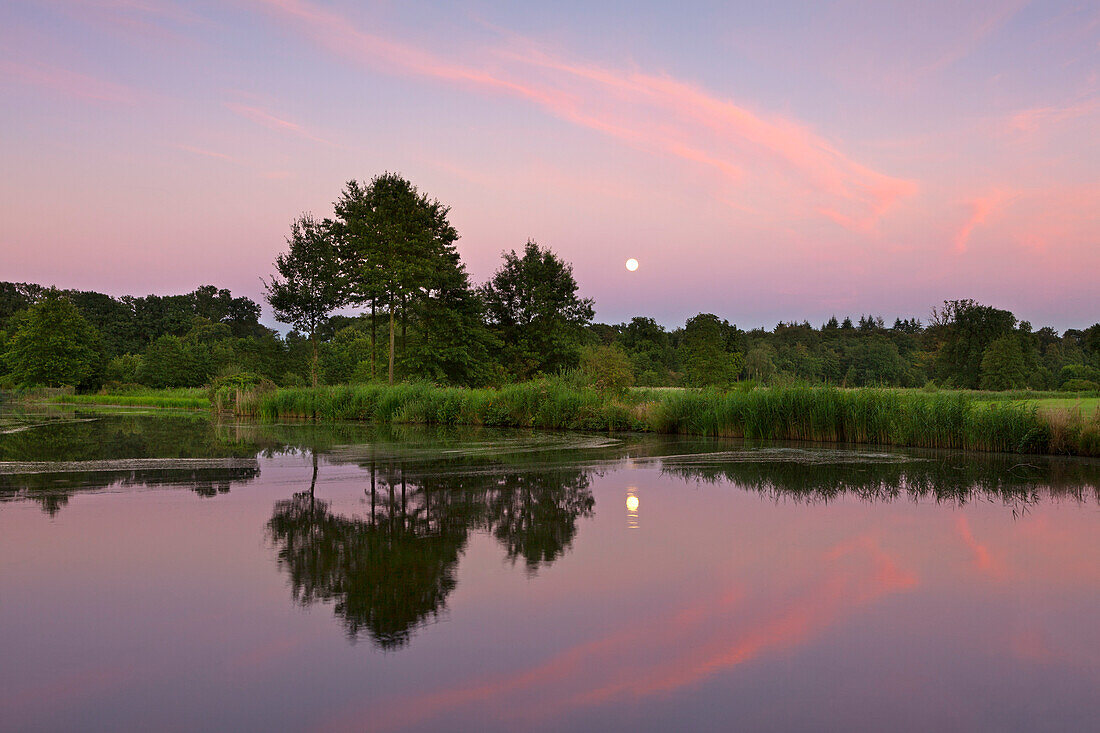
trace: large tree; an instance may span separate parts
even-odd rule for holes
[[[741,369],[741,354],[727,351],[726,331],[730,325],[712,314],[701,313],[688,320],[685,326],[680,347],[680,361],[683,367],[687,383],[692,386],[726,386],[735,380]]]
[[[1024,350],[1021,345],[1020,337],[1016,335],[1008,335],[993,341],[985,351],[981,363],[980,388],[984,390],[1005,390],[1022,388],[1026,385],[1028,373]]]
[[[637,383],[644,386],[663,386],[671,383],[672,372],[676,365],[676,354],[671,345],[668,333],[654,319],[645,317],[634,317],[630,322],[621,326],[618,339],[627,352],[632,363]]]
[[[410,309],[446,286],[459,258],[454,244],[459,235],[447,218],[450,208],[420,192],[409,181],[395,173],[386,173],[376,177],[366,187],[356,181],[349,181],[335,207],[340,246],[348,285],[348,295],[355,303],[371,303],[372,315],[377,304],[384,304],[388,312],[389,348],[388,375],[390,384],[394,380],[396,320],[399,309],[404,326]]]
[[[942,309],[933,311],[930,330],[943,341],[937,359],[937,370],[940,378],[955,386],[974,389],[979,387],[982,360],[987,347],[994,341],[1011,333],[1016,325],[1016,318],[1011,312],[979,304],[972,300],[945,301]]]
[[[6,360],[16,383],[34,386],[84,386],[100,372],[102,359],[99,346],[99,335],[67,297],[58,291],[50,290],[34,305],[13,317],[14,332],[7,346]]]
[[[318,357],[317,330],[333,311],[343,304],[345,297],[341,284],[340,265],[334,240],[332,222],[326,221],[319,222],[307,213],[292,222],[291,233],[287,239],[288,251],[277,256],[274,264],[278,273],[266,284],[267,298],[278,321],[289,324],[308,335],[312,349],[311,378],[313,388],[318,386]]]
[[[503,254],[504,264],[481,289],[489,321],[504,345],[504,355],[509,369],[519,378],[529,378],[538,374],[549,374],[577,364],[585,327],[594,316],[593,301],[577,297],[578,288],[571,266],[547,248],[542,248],[534,240],[528,240],[521,257],[515,250]]]
[[[470,386],[481,386],[495,379],[496,362],[492,355],[499,351],[501,344],[485,325],[483,302],[470,287],[468,276],[463,266],[456,261],[450,275],[437,291],[419,301],[413,310],[415,328],[403,355],[403,366],[411,374],[440,383]]]

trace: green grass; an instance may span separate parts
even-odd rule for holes
[[[58,404],[113,406],[131,406],[169,408],[202,409],[209,408],[211,403],[206,390],[199,388],[176,388],[174,389],[153,389],[111,393],[107,392],[90,394],[57,395],[46,398],[47,402]]]
[[[1034,404],[1040,411],[1047,410],[1078,411],[1085,416],[1095,415],[1100,409],[1100,397],[1063,397],[1059,398],[1046,398],[1027,401],[1026,404]]]
[[[1059,410],[1053,412],[1022,401],[980,401],[965,393],[794,386],[724,392],[691,390],[635,390],[615,397],[549,380],[491,389],[440,388],[421,384],[387,386],[373,385],[283,389],[238,398],[236,412],[269,420],[292,418],[333,420],[352,419],[383,423],[453,424],[607,431],[639,431],[776,440],[806,440],[1005,452],[1100,455],[1100,416]]]

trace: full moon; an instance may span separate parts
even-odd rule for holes
[[[627,270],[632,272],[637,270],[639,265],[638,260],[634,258],[631,258],[626,261],[625,265]]]

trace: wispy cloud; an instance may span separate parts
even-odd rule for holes
[[[95,102],[126,105],[136,104],[141,97],[140,93],[127,86],[67,69],[39,63],[26,63],[4,60],[0,60],[0,77],[13,82],[46,89],[67,98]]]
[[[1100,99],[1091,99],[1078,103],[1065,106],[1055,106],[1037,107],[1021,110],[1014,113],[1009,117],[1008,126],[1010,130],[1021,133],[1036,133],[1070,120],[1088,116],[1100,111]]]
[[[194,29],[209,24],[206,19],[183,5],[165,0],[60,0],[56,3],[66,12],[91,24],[123,36],[128,42],[141,44],[147,47],[162,46],[166,43],[191,46],[195,44]]]
[[[985,195],[976,197],[966,202],[970,215],[956,233],[953,240],[954,248],[957,253],[962,253],[967,250],[970,238],[976,228],[985,223],[992,214],[1000,209],[1014,197],[1011,193],[1000,190],[995,190]]]
[[[1009,2],[999,3],[983,16],[979,14],[974,25],[951,46],[918,71],[918,76],[946,70],[970,54],[983,42],[1029,4],[1030,0],[1013,0]],[[958,6],[951,2],[948,7],[955,9]]]
[[[256,106],[237,103],[224,103],[227,109],[253,122],[273,130],[287,133],[316,142],[328,145],[335,145],[335,143],[314,134],[299,124],[279,117],[266,110]]]
[[[229,155],[224,153],[204,149],[187,145],[180,144],[173,147],[183,151],[206,157],[224,160],[231,162],[236,162],[236,159]]]
[[[639,150],[661,154],[713,173],[724,186],[765,186],[796,215],[822,216],[854,230],[868,233],[895,202],[917,191],[915,183],[876,171],[852,158],[837,146],[799,121],[759,111],[668,75],[618,69],[567,59],[521,39],[511,39],[507,46],[483,51],[478,61],[455,62],[412,45],[358,29],[351,19],[301,0],[267,0],[264,4],[328,51],[385,72],[423,76],[489,94],[523,99],[572,124],[601,132]]]
[[[875,536],[861,535],[826,551],[816,575],[805,583],[779,592],[733,587],[666,614],[634,622],[603,636],[565,648],[538,664],[506,674],[464,681],[454,688],[415,693],[369,708],[375,723],[383,727],[402,727],[431,720],[471,705],[492,705],[497,715],[522,729],[575,709],[620,699],[636,700],[688,688],[708,678],[799,645],[825,633],[833,625],[882,597],[911,590],[920,584],[917,576],[900,566],[897,557],[885,550]],[[363,719],[364,711],[356,704],[320,726],[324,729],[351,729]]]

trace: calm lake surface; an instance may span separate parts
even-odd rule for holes
[[[381,429],[358,426],[216,424],[203,416],[0,412],[0,730],[976,730],[1097,730],[1100,711],[1100,462],[807,446],[755,446],[720,440],[472,430]]]

